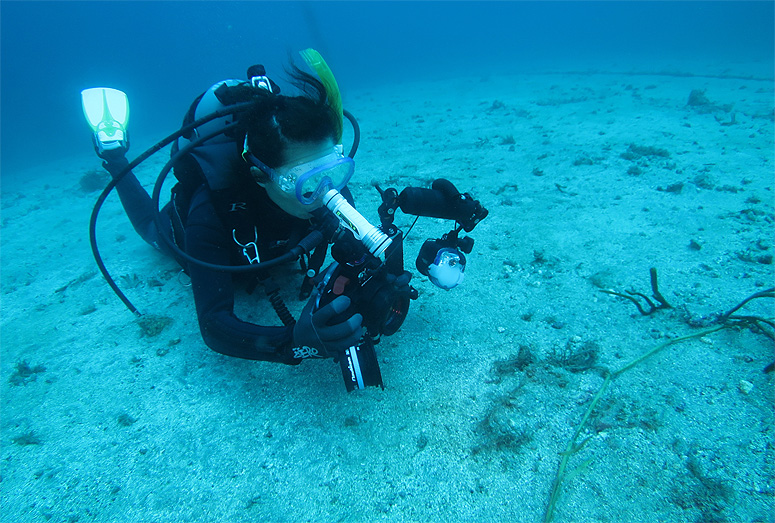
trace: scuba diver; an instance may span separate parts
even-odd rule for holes
[[[82,90],[83,111],[93,132],[93,146],[112,178],[95,205],[90,224],[90,240],[95,259],[107,282],[132,312],[139,313],[111,278],[99,254],[96,239],[96,219],[103,202],[114,187],[135,230],[149,244],[175,259],[190,277],[202,340],[212,349],[224,355],[296,365],[306,358],[330,358],[339,362],[347,391],[383,384],[374,344],[398,331],[418,293],[410,284],[412,274],[404,269],[403,232],[392,223],[398,208],[408,214],[454,220],[454,228],[439,238],[425,240],[415,261],[416,269],[438,287],[449,290],[463,282],[467,255],[475,241],[458,233],[471,231],[489,212],[468,193],[461,194],[449,180],[436,179],[429,188],[378,189],[382,200],[379,227],[372,225],[355,208],[347,185],[355,170],[353,158],[360,138],[356,119],[343,109],[339,90],[330,68],[316,51],[308,49],[300,53],[317,78],[293,65],[288,75],[299,95],[284,95],[260,64],[249,67],[246,81],[232,79],[218,82],[194,100],[185,116],[182,127],[131,162],[125,158],[129,143],[126,129],[130,109],[124,92],[105,87]],[[235,316],[235,289],[242,284],[250,294],[260,283],[283,326],[259,326]],[[299,259],[304,276],[298,297],[308,300],[297,320],[290,314],[268,269]],[[168,144],[172,144],[171,157],[159,175],[152,196],[147,193],[131,170]],[[177,180],[168,203],[159,211],[159,199],[164,179],[172,169]],[[345,116],[353,126],[353,143],[347,156],[343,154],[342,136]],[[333,263],[321,271],[330,244]]]
[[[194,148],[173,165],[178,183],[172,191],[172,199],[161,211],[164,227],[160,230],[155,226],[153,201],[130,170],[115,183],[123,206],[136,232],[152,246],[176,257],[190,276],[200,330],[205,343],[218,353],[247,359],[297,364],[304,358],[334,356],[359,342],[362,332],[362,315],[355,314],[331,324],[331,319],[345,311],[351,305],[348,296],[339,296],[324,307],[314,310],[314,294],[296,323],[286,318],[283,326],[262,326],[243,321],[234,314],[234,293],[240,277],[181,261],[158,236],[166,233],[186,254],[215,265],[247,264],[280,256],[298,243],[316,222],[315,211],[321,207],[320,197],[327,188],[336,189],[352,202],[347,184],[354,171],[353,159],[341,154],[342,116],[332,104],[339,93],[329,93],[321,81],[293,66],[291,78],[301,94],[293,97],[280,94],[280,87],[267,77],[263,66],[253,66],[248,70],[249,81],[227,80],[215,84],[192,103],[183,125],[220,108],[242,102],[254,102],[250,109],[238,115],[235,127]],[[102,141],[95,132],[94,145],[107,171],[115,178],[127,167],[128,139]],[[235,118],[221,117],[199,127],[173,145],[173,155],[185,142],[232,124]],[[320,246],[310,257],[309,275],[316,274],[326,250]],[[273,285],[267,273],[260,272],[258,277],[267,289]],[[304,281],[303,294],[310,295],[311,281]],[[255,287],[255,278],[241,278],[246,285]]]

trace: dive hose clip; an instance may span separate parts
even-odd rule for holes
[[[242,252],[243,254],[251,265],[259,263],[259,258],[257,242],[258,238],[257,227],[254,226],[254,240],[245,244],[241,243],[236,237],[236,229],[233,229],[232,234],[234,240],[237,245],[243,248]]]

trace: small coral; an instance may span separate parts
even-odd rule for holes
[[[620,154],[622,158],[633,161],[645,157],[659,157],[668,158],[670,155],[667,150],[651,146],[645,146],[633,144],[629,144],[627,152]]]
[[[25,360],[17,363],[15,371],[9,379],[9,381],[13,386],[24,385],[37,380],[37,374],[41,373],[46,371],[46,366],[38,365],[31,367],[27,361]]]
[[[494,100],[492,104],[487,110],[487,112],[490,112],[503,109],[507,106],[501,101],[496,99],[497,100]]]
[[[573,161],[573,166],[589,165],[593,165],[595,164],[594,160],[586,156],[582,156]]]
[[[499,452],[517,453],[534,439],[533,432],[521,415],[513,397],[505,396],[497,399],[484,417],[478,424],[475,430],[479,438],[479,443],[471,448],[471,454],[476,455],[484,453]]]
[[[100,169],[94,169],[86,172],[81,178],[79,183],[82,191],[86,193],[91,193],[105,188],[110,180],[108,173]]]
[[[492,372],[495,376],[494,383],[501,383],[504,377],[511,376],[523,371],[528,366],[535,362],[536,360],[529,346],[525,345],[520,345],[519,350],[517,354],[513,354],[504,359],[494,361],[492,367]]]
[[[118,416],[117,421],[119,425],[124,427],[128,427],[135,423],[138,420],[126,413],[123,413]]]
[[[576,373],[584,372],[595,367],[599,357],[600,349],[599,345],[593,341],[582,342],[576,336],[568,341],[563,349],[556,350],[554,354],[550,359],[550,363],[557,367],[561,367],[571,372]]]
[[[166,316],[154,315],[145,315],[135,320],[141,329],[141,337],[154,337],[159,335],[168,326],[172,323],[172,319]]]
[[[687,105],[695,107],[700,106],[708,106],[712,105],[710,101],[705,94],[706,90],[702,89],[693,89],[690,93]]]
[[[33,431],[29,431],[12,438],[13,443],[21,446],[36,445],[42,444],[42,440]]]

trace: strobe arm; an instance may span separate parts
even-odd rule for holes
[[[430,189],[413,187],[408,187],[395,197],[395,205],[405,213],[413,215],[454,220],[461,225],[466,232],[472,231],[477,224],[487,216],[488,212],[480,202],[467,193],[461,194],[451,182],[445,179],[437,179],[432,184]],[[390,189],[381,192],[385,201],[385,193],[396,190]]]

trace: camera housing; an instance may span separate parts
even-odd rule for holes
[[[348,296],[352,302],[347,309],[330,320],[333,325],[342,322],[357,313],[361,313],[366,332],[358,345],[347,349],[339,360],[347,392],[369,386],[384,387],[374,346],[382,335],[391,335],[398,331],[407,316],[411,300],[418,298],[418,292],[406,283],[402,284],[400,278],[390,272],[392,264],[383,262],[369,254],[361,242],[348,230],[341,230],[332,246],[332,255],[335,260],[323,274],[318,287],[318,307],[323,307],[339,296]],[[401,260],[399,272],[403,273],[402,256],[394,256],[397,250],[401,251],[402,239],[400,233],[396,242],[396,236],[386,252],[388,260]]]
[[[464,253],[470,253],[473,246],[473,239],[469,237],[458,238],[460,230],[470,231],[489,213],[480,203],[468,194],[460,194],[451,182],[441,179],[433,182],[431,189],[407,187],[400,194],[393,188],[383,190],[377,186],[383,201],[379,209],[381,224],[378,228],[371,225],[335,191],[330,191],[324,199],[329,210],[339,218],[341,227],[334,239],[331,253],[334,261],[322,275],[318,285],[318,307],[323,307],[342,294],[351,298],[351,304],[345,311],[331,320],[332,324],[340,323],[357,313],[361,314],[366,332],[358,346],[350,347],[339,360],[347,391],[373,386],[384,387],[374,346],[382,335],[390,336],[399,330],[407,316],[411,301],[418,298],[418,291],[409,285],[411,276],[404,270],[403,247],[403,234],[393,223],[395,212],[399,208],[408,214],[456,220],[456,228],[439,238],[426,240],[415,263],[419,272],[429,277],[439,287],[449,289],[461,282],[465,261]],[[445,263],[443,277],[436,272]]]
[[[408,312],[410,301],[418,297],[417,291],[406,283],[402,285],[403,266],[402,257],[393,254],[401,248],[402,240],[400,233],[387,250],[387,260],[400,260],[401,264],[391,268],[393,264],[380,261],[358,247],[360,244],[349,231],[343,231],[335,241],[332,254],[336,262],[332,263],[324,273],[319,288],[319,307],[324,306],[343,294],[351,299],[351,304],[346,310],[332,319],[333,324],[343,321],[356,313],[361,313],[368,337],[377,338],[382,335],[392,335],[400,328]]]

